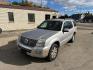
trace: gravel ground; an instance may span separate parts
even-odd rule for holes
[[[49,62],[47,62],[47,61],[43,59],[35,58],[27,56],[24,55],[19,52],[17,48],[16,43],[17,36],[15,35],[16,36],[2,37],[0,39],[0,70],[93,70],[93,33],[92,35],[93,30],[89,30],[85,29],[87,30],[82,29],[78,29],[77,36],[76,35],[76,40],[75,42],[71,44],[72,43],[67,44],[60,48],[58,57],[55,61]]]

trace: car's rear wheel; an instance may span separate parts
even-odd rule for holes
[[[53,44],[50,49],[47,59],[50,61],[55,60],[58,54],[58,47],[60,47],[56,44]]]
[[[75,34],[74,34],[69,42],[72,43],[75,41]]]

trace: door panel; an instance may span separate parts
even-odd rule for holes
[[[71,21],[65,21],[63,25],[63,30],[66,29],[68,29],[68,32],[63,32],[63,41],[62,39],[61,43],[64,44],[70,40],[72,38],[73,34],[73,25]]]

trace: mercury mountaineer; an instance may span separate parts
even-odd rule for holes
[[[74,42],[77,29],[76,25],[72,19],[50,19],[52,20],[47,20],[42,22],[39,26],[31,31],[26,32],[21,34],[18,39],[17,42],[18,47],[20,50],[22,52],[28,55],[35,57],[42,58],[46,58],[51,61],[55,59],[56,59],[56,56],[57,58],[59,48],[63,46],[65,44],[69,42]]]

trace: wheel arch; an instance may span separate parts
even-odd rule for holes
[[[58,46],[59,48],[60,46],[60,42],[58,41],[56,41],[52,44],[57,44]]]
[[[76,31],[72,34],[75,35],[76,35],[77,32]]]

